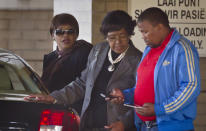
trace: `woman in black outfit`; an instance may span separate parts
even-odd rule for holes
[[[44,56],[43,65],[43,73],[41,78],[43,82],[47,88],[50,92],[61,89],[69,83],[75,80],[76,77],[80,77],[81,73],[81,72],[86,66],[88,56],[92,46],[91,44],[83,40],[77,40],[77,38],[79,34],[79,28],[78,23],[74,16],[64,13],[63,14],[59,14],[55,16],[52,20],[50,28],[50,33],[53,38],[53,40],[55,40],[57,44],[57,49],[54,51]],[[79,112],[80,112],[82,102],[78,102],[73,105],[74,108]]]

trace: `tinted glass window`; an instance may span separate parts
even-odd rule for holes
[[[0,53],[0,93],[18,93],[22,94],[22,93],[26,94],[35,93],[46,93],[46,91],[44,87],[42,85],[38,77],[35,72],[33,72],[31,68],[27,66],[27,64],[20,58],[12,54],[8,53]]]

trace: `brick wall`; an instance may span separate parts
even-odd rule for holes
[[[201,83],[201,91],[200,95],[198,99],[197,115],[197,118],[194,123],[195,125],[195,130],[198,131],[206,131],[206,57],[203,58],[200,58],[200,67]]]
[[[99,30],[101,25],[101,23],[103,19],[107,12],[114,10],[119,9],[126,11],[127,11],[128,7],[127,9],[127,2],[128,4],[127,0],[93,0],[92,5],[92,43],[95,44],[100,42],[104,40],[104,38],[102,34],[101,34]]]
[[[41,75],[42,67],[42,63],[43,55],[46,53],[50,52],[52,49],[52,40],[49,34],[49,28],[51,19],[53,16],[53,11],[49,10],[1,10],[0,13],[0,48],[4,48],[10,50],[24,58],[37,72],[37,73]]]

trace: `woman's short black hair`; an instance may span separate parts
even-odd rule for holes
[[[54,31],[54,30],[58,28],[58,26],[63,25],[69,25],[74,29],[77,36],[79,35],[79,25],[76,19],[73,15],[65,13],[60,13],[62,14],[59,14],[53,17],[52,22],[51,20],[50,30],[50,34],[53,35]]]
[[[104,18],[102,22],[101,29],[100,27],[100,32],[106,37],[108,33],[108,32],[115,31],[119,30],[123,28],[127,31],[128,35],[134,35],[134,28],[136,25],[136,21],[134,20],[132,20],[132,18],[127,12],[120,10],[116,10],[112,11],[108,13],[107,14]]]
[[[151,8],[146,9],[142,12],[138,18],[137,23],[143,22],[145,20],[149,21],[153,26],[156,26],[158,24],[163,24],[164,26],[169,28],[170,26],[169,27],[169,22],[167,14],[162,10],[159,8],[155,7],[151,7]]]

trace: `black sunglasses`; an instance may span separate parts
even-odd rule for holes
[[[59,35],[57,36],[64,35],[66,32],[67,35],[71,35],[75,33],[75,30],[71,29],[68,30],[56,29],[54,33],[56,34],[54,35]]]

